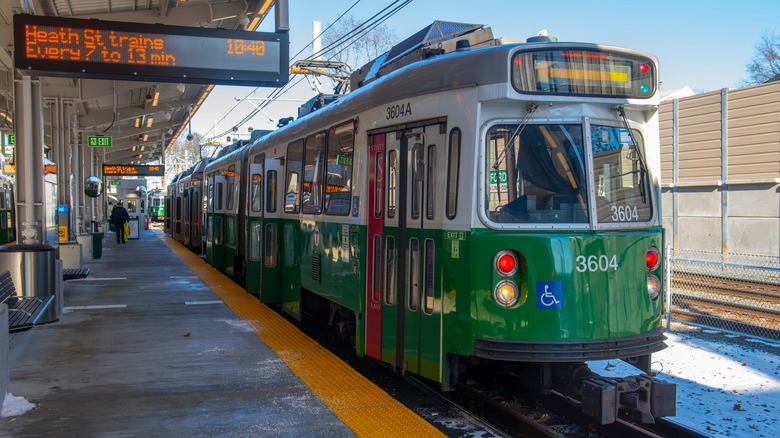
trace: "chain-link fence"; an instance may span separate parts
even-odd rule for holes
[[[674,254],[667,248],[669,291],[667,298],[667,320],[694,323],[771,339],[780,339],[780,257],[737,254],[727,254],[725,258],[721,253],[687,250],[679,250]]]

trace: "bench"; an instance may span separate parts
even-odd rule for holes
[[[81,269],[63,269],[63,280],[67,281],[68,280],[84,278],[88,276],[90,272],[90,268],[85,268]]]
[[[55,297],[51,295],[45,299],[41,299],[36,297],[27,297],[19,296],[18,297],[11,274],[7,269],[0,274],[0,303],[4,303],[8,306],[9,332],[14,332],[28,329],[33,327],[53,301]]]

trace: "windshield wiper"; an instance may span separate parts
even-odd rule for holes
[[[617,106],[616,108],[623,122],[624,126],[628,133],[632,143],[631,145],[636,153],[637,154],[640,168],[640,175],[639,182],[641,199],[643,203],[647,203],[646,196],[645,185],[644,183],[645,177],[648,173],[645,164],[643,155],[631,129],[627,120],[623,106]]]
[[[527,125],[528,121],[534,112],[538,109],[538,105],[535,103],[530,103],[526,109],[526,112],[520,122],[516,129],[505,144],[504,148],[499,155],[498,153],[495,161],[492,166],[494,170],[497,170],[506,153],[506,151],[510,148],[513,141],[522,131]]]

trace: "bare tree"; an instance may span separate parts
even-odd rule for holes
[[[755,85],[780,80],[780,35],[766,32],[762,34],[760,43],[756,47],[756,51],[752,60],[746,67],[749,77],[747,80],[743,81],[743,85]]]
[[[368,27],[361,21],[350,15],[328,26],[323,35],[323,46],[330,49],[323,54],[326,58],[347,63],[353,69],[361,66],[389,50],[398,38],[394,31],[384,24],[372,28]]]
[[[201,143],[203,140],[203,135],[193,132],[191,140],[183,140],[181,137],[172,142],[166,152],[166,160],[168,165],[165,172],[172,177],[179,173],[188,169],[194,164],[201,160]]]

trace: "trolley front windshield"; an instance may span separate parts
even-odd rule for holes
[[[633,137],[639,144],[635,145],[626,128],[611,126],[591,125],[591,144],[587,146],[583,134],[583,124],[554,124],[523,125],[512,124],[494,125],[488,131],[486,141],[488,170],[485,185],[487,216],[493,222],[509,224],[589,224],[591,214],[590,199],[595,199],[597,216],[599,223],[625,223],[650,221],[652,214],[647,172],[642,156],[641,135],[634,130]],[[593,163],[587,164],[586,146],[591,148]],[[594,181],[588,181],[588,167],[593,169]]]
[[[489,131],[487,137],[487,155],[490,168],[488,186],[488,215],[494,222],[509,223],[588,223],[589,214],[582,129],[581,124],[551,124],[547,125],[495,125]]]

